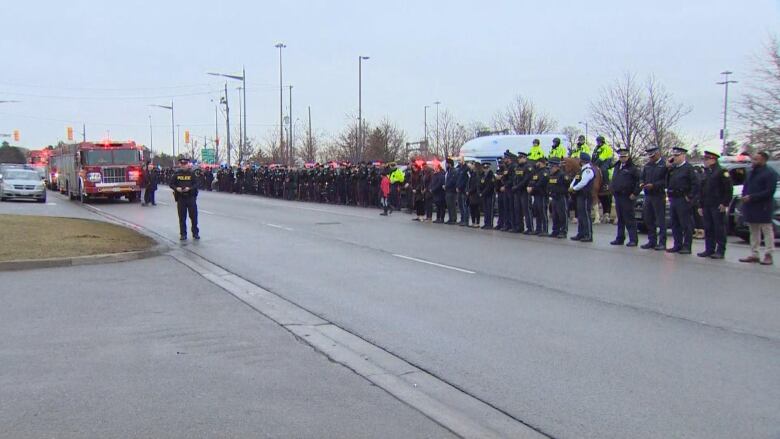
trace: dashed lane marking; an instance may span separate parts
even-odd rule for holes
[[[270,227],[284,230],[289,231],[293,231],[293,229],[291,228],[279,225],[267,223],[266,226]]]
[[[476,272],[460,268],[425,260],[403,255],[397,254],[393,254],[393,256],[403,259],[409,260],[426,264],[434,266],[441,268],[452,270],[468,274],[476,274]]]

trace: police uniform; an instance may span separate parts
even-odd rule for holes
[[[561,239],[566,238],[568,230],[568,208],[567,203],[569,186],[571,181],[570,177],[560,168],[562,162],[558,159],[554,158],[549,160],[552,169],[549,175],[548,184],[548,191],[551,197],[552,231],[548,236]]]
[[[187,233],[186,220],[188,214],[190,219],[192,235],[195,240],[200,240],[198,224],[198,214],[197,205],[198,185],[193,171],[187,167],[182,167],[175,172],[169,185],[173,191],[175,200],[177,204],[177,208],[180,230],[180,240],[187,240]],[[185,165],[189,162],[187,159],[180,158],[179,163]]]
[[[566,149],[561,143],[560,138],[553,138],[553,144],[550,151],[549,156],[550,159],[554,159],[563,160],[566,156]]]
[[[515,172],[512,191],[514,195],[514,214],[513,223],[515,232],[521,232],[529,234],[533,231],[533,222],[531,212],[530,196],[527,191],[528,184],[533,175],[533,166],[528,163],[519,163],[520,160],[527,159],[527,155],[523,152],[518,152],[517,156],[518,160],[518,164],[515,168]]]
[[[531,147],[528,153],[528,159],[532,161],[536,161],[546,157],[544,152],[540,145],[540,141],[538,139],[534,139]]]
[[[483,163],[483,173],[480,180],[479,189],[483,205],[485,220],[482,229],[493,229],[493,222],[495,190],[495,181],[494,174],[490,167],[489,163]]]
[[[705,252],[698,253],[698,257],[710,257],[714,259],[723,259],[726,248],[726,212],[733,196],[733,186],[729,172],[721,168],[717,160],[720,156],[716,153],[710,152],[705,152],[705,163],[714,162],[706,168],[704,179],[701,186],[700,199],[701,210],[705,234]]]
[[[668,170],[665,159],[661,157],[654,161],[650,161],[643,167],[640,178],[640,186],[644,192],[643,219],[647,232],[648,241],[640,247],[644,249],[666,250],[666,200],[666,189]],[[658,150],[657,146],[646,147],[646,153],[650,156],[654,155]]]
[[[609,243],[613,245],[622,245],[628,233],[628,242],[627,246],[634,247],[638,245],[638,237],[636,221],[634,214],[634,207],[636,198],[639,193],[640,189],[639,183],[640,179],[640,173],[630,158],[625,162],[621,161],[615,166],[612,182],[612,192],[614,196],[617,216],[617,234],[615,240]],[[624,147],[618,150],[619,157],[627,157],[630,151]]]
[[[585,242],[592,242],[592,221],[591,217],[592,203],[592,191],[594,182],[595,172],[590,161],[590,155],[586,153],[580,153],[580,159],[583,164],[580,171],[571,183],[570,188],[576,195],[576,211],[578,223],[578,233],[570,240]]]
[[[546,158],[541,158],[536,166],[528,188],[532,198],[533,213],[536,227],[532,234],[537,235],[546,235],[548,232],[548,194],[547,189],[549,177],[549,172],[546,166]]]
[[[669,171],[667,185],[667,192],[670,202],[670,211],[672,232],[674,240],[674,246],[666,251],[670,253],[691,254],[693,234],[693,208],[696,204],[699,193],[699,180],[691,164],[685,161],[678,165],[673,165]],[[688,152],[685,148],[673,148],[673,154],[677,156]]]

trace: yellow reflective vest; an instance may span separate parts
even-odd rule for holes
[[[549,154],[550,158],[557,158],[562,159],[566,157],[566,148],[559,144],[559,146],[557,147],[552,149]]]
[[[574,157],[579,158],[580,153],[584,152],[590,154],[591,152],[589,145],[586,143],[584,143],[580,146],[579,146],[575,144],[574,148],[570,154],[569,157]]]
[[[532,146],[528,153],[528,158],[529,160],[533,160],[535,161],[546,157],[546,156],[541,146],[536,145],[538,146]]]
[[[404,183],[405,178],[404,173],[404,172],[397,168],[390,174],[389,179],[391,184],[399,183],[400,184]]]

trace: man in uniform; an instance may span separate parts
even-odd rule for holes
[[[725,216],[733,196],[733,187],[730,175],[727,171],[720,167],[718,160],[720,156],[717,153],[706,151],[704,157],[706,168],[705,175],[701,188],[699,214],[703,219],[705,235],[705,251],[696,255],[700,257],[709,257],[713,259],[724,259],[726,247],[726,227]]]
[[[523,152],[517,152],[517,164],[513,181],[512,191],[514,195],[514,215],[513,222],[514,228],[513,232],[519,233],[530,234],[533,230],[533,223],[530,204],[530,196],[527,191],[528,184],[533,175],[533,168],[528,162],[527,154]]]
[[[546,155],[540,145],[540,139],[534,139],[531,147],[528,153],[528,159],[532,161],[536,161],[542,158],[546,158]]]
[[[517,229],[515,214],[514,197],[512,189],[514,184],[517,156],[508,150],[504,154],[504,161],[505,171],[502,179],[503,183],[498,196],[503,198],[503,215],[504,221],[501,230],[506,231]]]
[[[561,143],[561,139],[557,137],[553,139],[553,144],[550,151],[549,155],[550,159],[555,158],[559,160],[563,160],[566,156],[566,149]]]
[[[547,236],[561,239],[566,238],[568,229],[568,210],[567,203],[570,180],[568,176],[561,168],[561,160],[557,158],[550,158],[550,166],[551,166],[548,183],[548,190],[551,196],[552,226],[552,232]]]
[[[570,152],[569,157],[579,158],[580,154],[584,152],[590,154],[591,151],[589,146],[586,142],[585,136],[579,134],[576,144]]]
[[[485,222],[481,229],[493,229],[494,212],[495,182],[494,173],[490,167],[490,163],[483,163],[483,173],[480,180],[479,190],[483,205],[483,209],[485,214]]]
[[[642,249],[666,250],[666,196],[665,191],[666,187],[668,170],[666,162],[662,156],[658,146],[653,145],[646,148],[649,159],[642,170],[640,178],[640,187],[644,192],[643,219],[647,230],[648,242],[642,245]]]
[[[187,235],[186,219],[188,214],[190,219],[192,235],[194,239],[199,240],[198,217],[197,204],[198,186],[193,173],[191,162],[186,158],[182,156],[179,159],[180,168],[174,174],[169,185],[174,192],[174,198],[177,204],[177,208],[180,228],[180,240],[187,240]]]
[[[536,235],[547,235],[548,231],[548,193],[547,188],[549,177],[549,172],[547,168],[547,159],[543,157],[536,162],[533,175],[527,189],[532,198],[533,214],[535,220],[536,228],[531,234]]]
[[[633,163],[629,155],[629,151],[626,147],[618,150],[619,161],[618,165],[614,168],[612,191],[615,199],[617,218],[617,234],[615,240],[609,243],[612,245],[624,245],[627,231],[628,237],[627,247],[636,247],[638,243],[638,237],[636,220],[634,214],[634,208],[636,197],[638,196],[640,189],[639,183],[640,179],[640,171]]]
[[[582,165],[579,173],[571,183],[569,191],[576,195],[576,214],[578,222],[578,232],[571,240],[583,242],[592,242],[592,221],[591,217],[592,203],[592,195],[593,181],[595,174],[592,167],[590,154],[585,153],[581,153],[580,158]]]
[[[665,250],[669,253],[691,254],[693,234],[693,228],[692,207],[696,205],[699,192],[699,181],[692,166],[686,160],[687,149],[680,147],[674,147],[667,185],[667,191],[670,201],[671,224],[674,241],[673,247]]]
[[[612,198],[609,194],[611,187],[610,183],[614,157],[613,149],[602,135],[596,138],[596,145],[591,156],[593,165],[601,171],[602,179],[601,193],[599,195],[599,204],[601,205],[603,213],[603,222],[609,223],[612,207]]]

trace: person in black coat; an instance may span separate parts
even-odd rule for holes
[[[626,147],[618,150],[619,163],[614,168],[612,180],[612,192],[614,196],[617,216],[617,235],[614,241],[609,244],[614,245],[623,245],[628,232],[628,247],[636,247],[638,243],[638,237],[636,220],[634,214],[634,203],[640,191],[640,171],[633,163],[629,155],[629,151]]]
[[[693,206],[697,205],[697,201],[699,194],[699,180],[692,166],[686,160],[687,149],[676,146],[673,150],[673,156],[667,182],[667,191],[670,201],[671,221],[674,244],[672,248],[665,250],[669,253],[691,254],[693,235]]]
[[[702,218],[705,235],[705,250],[696,255],[700,257],[709,257],[713,259],[724,259],[726,247],[726,213],[733,197],[733,186],[730,175],[727,171],[720,167],[718,160],[720,156],[716,153],[707,151],[703,154],[706,167],[701,188],[700,203],[698,213]]]
[[[150,204],[156,207],[155,194],[158,187],[159,177],[155,168],[151,162],[147,162],[146,169],[143,174],[143,179],[142,186],[144,191],[142,207]]]
[[[753,168],[744,184],[742,194],[742,211],[744,218],[750,229],[751,256],[740,259],[740,262],[753,263],[759,262],[763,265],[773,265],[772,255],[774,244],[774,231],[772,221],[774,199],[778,178],[777,173],[766,165],[769,155],[765,152],[759,152],[753,158]],[[762,233],[765,246],[765,255],[763,260],[760,259],[760,246]]]
[[[429,188],[433,199],[433,203],[435,207],[436,215],[436,220],[433,222],[440,223],[444,223],[445,211],[445,204],[446,200],[445,193],[445,174],[439,163],[435,163],[433,172],[431,176],[431,180]]]
[[[466,194],[468,188],[469,174],[469,170],[463,158],[460,158],[458,167],[457,168],[457,177],[456,190],[458,197],[457,201],[461,217],[460,226],[469,226],[469,207],[468,198]]]
[[[492,229],[493,225],[495,189],[495,177],[489,163],[483,163],[483,173],[480,182],[479,190],[482,201],[485,218],[485,222],[481,229]]]
[[[474,161],[469,163],[468,179],[466,195],[468,199],[471,219],[471,223],[470,227],[474,228],[478,228],[480,223],[481,209],[482,202],[480,194],[480,181],[482,177],[482,173],[480,168]]]
[[[453,160],[448,158],[446,161],[446,171],[444,180],[445,200],[448,216],[447,225],[453,225],[457,223],[458,201],[457,187],[458,185],[458,170],[455,169]]]
[[[641,249],[666,250],[666,184],[668,172],[666,161],[662,156],[660,150],[657,146],[652,145],[645,149],[649,157],[648,161],[641,171],[640,186],[644,192],[643,219],[647,232],[648,243],[642,245]]]
[[[180,156],[179,161],[180,167],[173,176],[169,185],[173,191],[174,198],[177,204],[177,210],[179,219],[180,233],[180,240],[187,240],[187,234],[186,219],[188,214],[191,224],[191,230],[194,239],[199,240],[198,213],[197,205],[198,185],[194,175],[190,161],[186,158]]]

